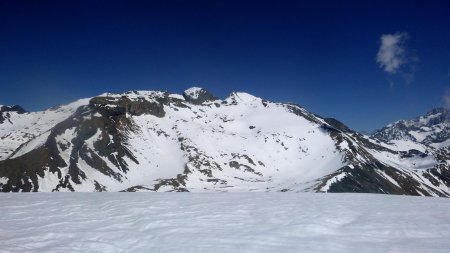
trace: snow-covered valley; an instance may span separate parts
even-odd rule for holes
[[[448,198],[437,198],[367,194],[261,193],[22,193],[18,194],[0,194],[0,252],[447,252],[450,247],[450,202]]]

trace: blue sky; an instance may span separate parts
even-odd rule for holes
[[[268,99],[281,102],[295,102],[322,116],[337,118],[355,130],[370,131],[396,120],[414,117],[450,101],[450,1],[205,1],[14,1],[0,0],[0,104],[19,104],[29,110],[37,110],[106,92],[118,92],[132,90],[166,90],[178,93],[191,86],[201,86],[223,98],[233,91],[243,91]]]

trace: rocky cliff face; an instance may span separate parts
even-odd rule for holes
[[[400,146],[376,136],[370,137],[354,132],[336,119],[322,118],[295,104],[274,103],[245,93],[234,92],[222,101],[202,88],[191,88],[180,95],[154,91],[134,91],[121,94],[105,94],[89,99],[80,100],[68,105],[41,112],[13,114],[9,121],[0,124],[0,148],[5,152],[0,159],[0,190],[5,191],[303,191],[326,192],[367,192],[399,194],[443,196],[450,196],[448,161],[448,149],[438,149],[423,143],[411,142],[409,147]]]

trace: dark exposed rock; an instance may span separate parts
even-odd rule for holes
[[[186,175],[178,174],[176,178],[166,179],[164,179],[160,180],[160,182],[154,185],[154,191],[158,191],[162,186],[171,186],[178,192],[187,192],[189,191],[185,188],[186,182],[185,184],[186,177],[187,179]]]
[[[420,151],[413,149],[406,151],[401,151],[400,154],[402,158],[411,158],[417,156],[421,156],[419,157],[424,158],[428,156],[428,155]]]
[[[0,106],[0,113],[5,112],[16,112],[20,114],[26,113],[27,111],[20,106],[18,105],[14,105],[10,106]]]
[[[129,128],[131,125],[129,120],[123,115],[110,113],[108,117],[92,117],[97,111],[97,107],[84,106],[79,108],[73,116],[56,125],[51,131],[47,140],[43,146],[17,158],[0,161],[0,177],[6,176],[10,179],[7,184],[2,186],[2,191],[37,191],[39,188],[37,180],[37,176],[43,177],[46,170],[51,173],[57,174],[60,181],[54,190],[58,191],[64,188],[74,191],[72,184],[80,184],[83,180],[87,179],[85,172],[79,167],[79,159],[83,159],[88,165],[102,173],[115,179],[120,182],[123,176],[115,171],[119,170],[124,172],[128,171],[128,166],[123,158],[125,157],[137,163],[138,162],[127,148],[122,144],[126,138],[121,137],[120,129]],[[75,134],[70,144],[71,148],[70,158],[67,165],[60,155],[59,149],[69,148],[56,142],[56,137],[64,133],[67,129],[75,129]],[[86,141],[100,132],[101,138],[94,145],[95,150],[89,149],[85,144]],[[102,191],[106,189],[97,182],[94,186],[97,191]],[[65,167],[68,167],[68,175],[64,178],[60,170]],[[111,168],[105,163],[104,159],[108,160],[117,168]]]
[[[40,147],[20,157],[0,161],[0,177],[6,177],[9,179],[7,184],[3,185],[1,190],[4,192],[33,191],[39,191],[38,177],[44,177],[44,171],[48,169],[49,173],[56,173],[61,176],[59,167],[67,166],[64,161],[55,157],[55,159],[50,159],[52,152],[48,147]]]
[[[138,185],[140,186],[134,186],[121,191],[122,192],[136,192],[140,190],[148,191],[152,191],[154,190],[147,187],[142,186]]]
[[[25,110],[21,107],[18,105],[14,105],[12,106],[0,106],[0,123],[1,125],[4,121],[9,119],[10,117],[10,113],[14,112],[20,114],[26,113],[26,110]]]
[[[351,132],[351,131],[346,125],[339,121],[333,118],[325,118],[324,121],[333,127],[343,132]]]
[[[112,97],[96,97],[91,99],[89,103],[91,107],[92,107],[103,115],[108,116],[118,116],[123,115],[127,113],[138,116],[144,114],[148,114],[153,115],[159,117],[164,117],[165,113],[163,106],[163,101],[155,102],[151,102],[143,98],[139,98],[132,100],[124,96],[120,98]]]

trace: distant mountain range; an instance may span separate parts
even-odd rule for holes
[[[0,106],[0,189],[5,192],[28,191],[181,191],[204,192],[227,191],[360,192],[450,197],[450,126],[450,111],[439,107],[416,119],[398,121],[379,130],[370,136],[353,131],[336,119],[320,117],[295,104],[275,103],[241,92],[235,92],[225,99],[220,99],[203,89],[194,87],[185,91],[182,95],[156,91],[132,91],[121,94],[106,93],[96,97],[79,100],[69,104],[38,112],[27,112],[19,106]]]

